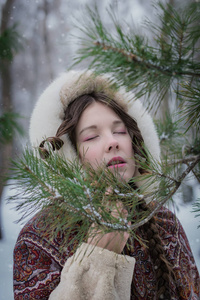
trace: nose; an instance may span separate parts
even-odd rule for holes
[[[107,150],[106,148],[107,152],[110,152],[112,150],[119,150],[119,145],[118,141],[112,138],[111,141],[110,139],[107,145]]]

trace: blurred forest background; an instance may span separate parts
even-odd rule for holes
[[[0,299],[12,299],[12,251],[20,226],[15,224],[8,232],[9,225],[18,217],[9,211],[9,207],[5,209],[5,197],[9,193],[8,188],[4,188],[3,177],[8,171],[10,159],[19,155],[28,142],[28,135],[29,119],[36,100],[49,82],[72,65],[77,50],[81,47],[79,38],[82,33],[75,27],[80,25],[79,21],[87,17],[84,12],[85,5],[93,7],[95,0],[0,0],[0,96],[0,130],[7,128],[6,134],[0,136],[0,240],[1,269],[0,273],[1,287]],[[138,0],[102,0],[96,2],[102,19],[107,28],[114,26],[105,11],[110,6],[117,9],[118,15],[129,24],[134,24],[138,30],[144,31],[143,23],[146,17],[153,22],[156,18],[153,2],[156,7],[156,1]],[[191,226],[188,230],[196,229],[197,225],[194,213],[189,215],[193,201],[199,192],[199,186],[193,181],[188,181],[182,189],[182,196],[179,205],[180,211],[184,209],[183,202],[190,202],[186,206],[189,221]],[[195,236],[191,234],[191,243],[194,243],[196,259],[200,260],[200,234]],[[168,98],[157,114],[161,116],[169,105]],[[177,0],[163,0],[162,3],[169,3],[175,7],[181,2]],[[75,67],[78,68],[88,68],[87,60]],[[182,5],[193,0],[181,0]],[[11,242],[8,236],[12,231]]]

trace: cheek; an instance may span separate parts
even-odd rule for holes
[[[79,153],[79,157],[83,165],[86,163],[88,163],[93,167],[95,168],[101,161],[99,152],[97,147],[80,147]]]
[[[132,140],[128,140],[126,144],[126,147],[128,156],[134,160],[134,152],[133,147]]]
[[[127,152],[129,159],[129,165],[131,169],[135,171],[135,167],[136,167],[135,163],[134,152],[132,145],[132,141],[131,144],[130,142],[128,146],[127,144],[128,154]]]

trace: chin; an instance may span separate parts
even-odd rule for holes
[[[121,174],[119,173],[114,175],[118,178],[117,179],[125,182],[128,183],[132,177],[133,176],[129,176],[125,174]]]
[[[114,172],[112,171],[114,175],[117,179],[125,182],[128,183],[133,176],[135,176],[135,172],[131,173],[133,172],[127,172],[126,170],[124,171],[121,170],[121,173],[119,170],[115,170]]]

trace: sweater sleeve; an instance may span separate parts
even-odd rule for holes
[[[51,294],[49,300],[69,300],[74,299],[79,300],[83,299],[92,300],[130,300],[131,286],[135,262],[135,259],[132,257],[120,255],[110,251],[84,243],[83,243],[73,256],[68,259],[62,271],[60,284],[57,287]]]

